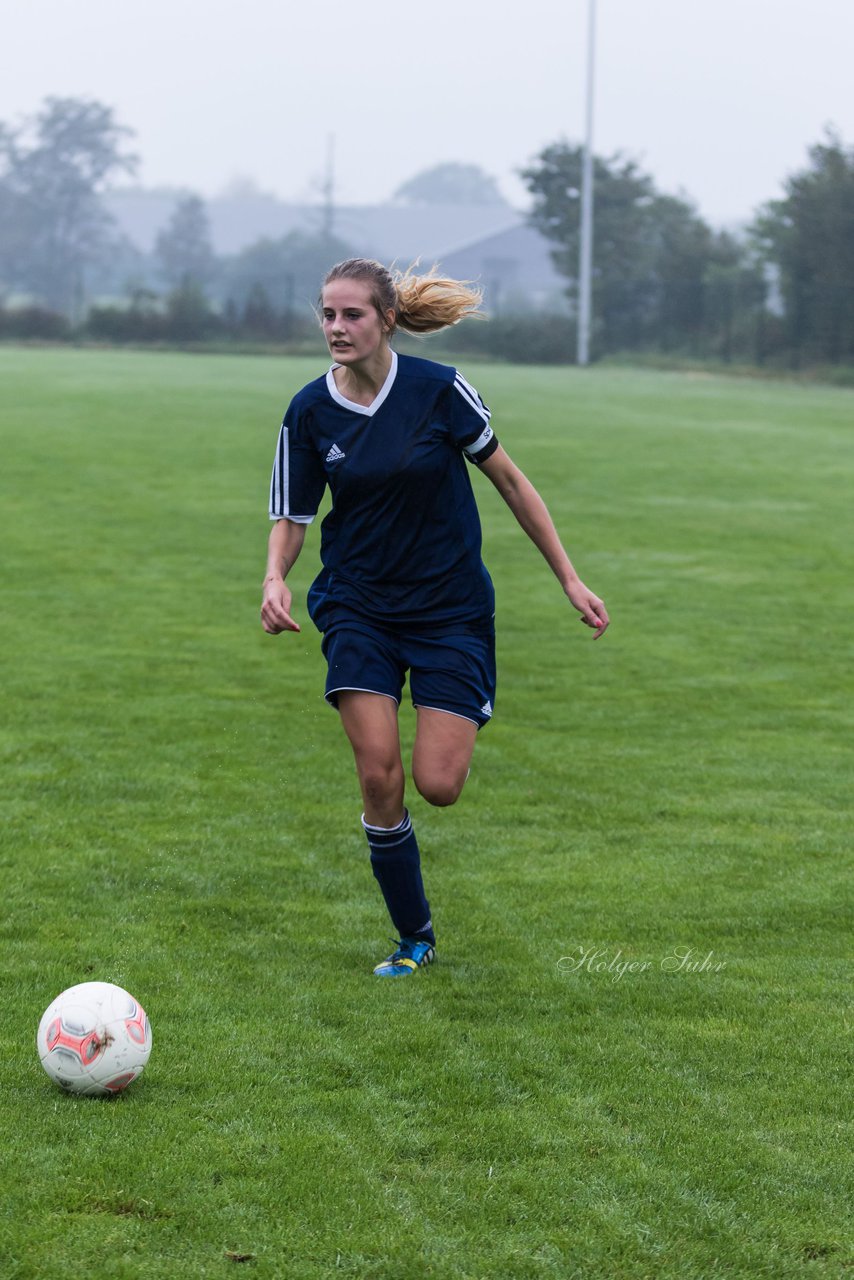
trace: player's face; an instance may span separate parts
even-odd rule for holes
[[[339,279],[328,284],[322,291],[322,324],[324,335],[334,360],[342,365],[350,365],[372,358],[387,341],[390,325],[388,320],[384,323],[374,305],[370,285],[365,281]]]

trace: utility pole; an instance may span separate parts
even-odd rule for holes
[[[588,29],[585,145],[583,153],[580,222],[578,311],[577,320],[577,364],[585,367],[589,362],[589,353],[592,307],[593,194],[593,128],[596,0],[589,0]]]
[[[335,139],[334,134],[329,134],[327,140],[327,161],[325,177],[322,188],[324,200],[323,213],[323,232],[328,241],[332,239],[334,232],[334,145]]]

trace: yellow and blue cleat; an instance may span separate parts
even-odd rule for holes
[[[408,976],[418,968],[432,963],[436,955],[434,946],[425,940],[412,938],[403,938],[398,941],[397,949],[373,970],[375,975],[385,977]]]

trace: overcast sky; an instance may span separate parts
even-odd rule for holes
[[[511,5],[492,0],[434,0],[419,6],[388,0],[328,3],[288,0],[24,0],[6,7],[0,56],[0,120],[10,122],[35,111],[46,95],[90,96],[113,106],[121,122],[134,129],[143,185],[179,185],[210,196],[241,176],[286,199],[316,198],[326,164],[327,138],[334,134],[336,193],[340,203],[380,202],[411,174],[442,160],[478,163],[495,176],[508,199],[522,205],[526,192],[514,173],[552,140],[583,136],[587,0],[527,0]],[[830,122],[854,145],[854,0],[599,0],[595,148],[601,155],[623,150],[637,159],[664,192],[690,194],[705,217],[717,225],[747,218],[760,203],[779,194],[785,175],[805,165],[807,148]]]

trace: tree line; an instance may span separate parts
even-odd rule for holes
[[[810,150],[807,167],[785,180],[783,197],[764,204],[741,234],[711,229],[688,200],[659,193],[652,178],[623,156],[594,159],[595,220],[593,290],[594,349],[599,355],[624,351],[668,352],[761,364],[771,360],[793,364],[854,362],[854,153],[831,128]],[[577,296],[582,148],[559,142],[546,148],[523,174],[533,198],[532,222],[552,244],[555,264],[568,281],[570,298]]]
[[[140,252],[119,231],[101,200],[110,178],[134,172],[138,159],[129,148],[131,132],[101,103],[73,98],[48,98],[34,118],[16,126],[0,124],[0,336],[84,336],[117,341],[198,341],[212,338],[287,343],[303,341],[314,329],[309,303],[327,266],[356,250],[320,229],[260,241],[227,258],[214,254],[204,201],[190,194],[178,203],[149,256]],[[711,229],[688,199],[662,193],[635,161],[622,155],[594,158],[595,223],[593,297],[593,356],[640,353],[797,365],[854,363],[854,151],[830,128],[809,151],[806,167],[785,179],[781,196],[763,205],[739,234]],[[574,349],[572,312],[576,303],[582,148],[563,141],[547,146],[521,173],[532,197],[531,224],[549,241],[556,269],[566,282],[568,316],[506,315],[485,326],[465,326],[444,338],[452,349],[480,350],[513,359],[563,360]],[[404,185],[400,191],[410,199],[429,200],[440,187],[443,200],[500,199],[491,179],[475,166],[445,165]],[[124,294],[123,305],[92,306],[91,297]],[[31,299],[27,307],[3,305],[14,294]]]
[[[102,197],[109,179],[136,171],[139,158],[127,148],[131,132],[117,122],[112,111],[101,103],[71,98],[48,98],[35,118],[15,128],[0,124],[0,337],[89,337],[108,340],[182,342],[214,338],[280,342],[299,340],[316,329],[310,310],[322,275],[332,263],[351,252],[349,245],[323,232],[293,232],[277,240],[261,240],[236,255],[220,258],[214,253],[205,202],[195,195],[180,199],[149,255],[134,247],[107,212]],[[92,305],[91,298],[123,295],[123,305]],[[27,305],[5,305],[15,295],[27,298]]]

